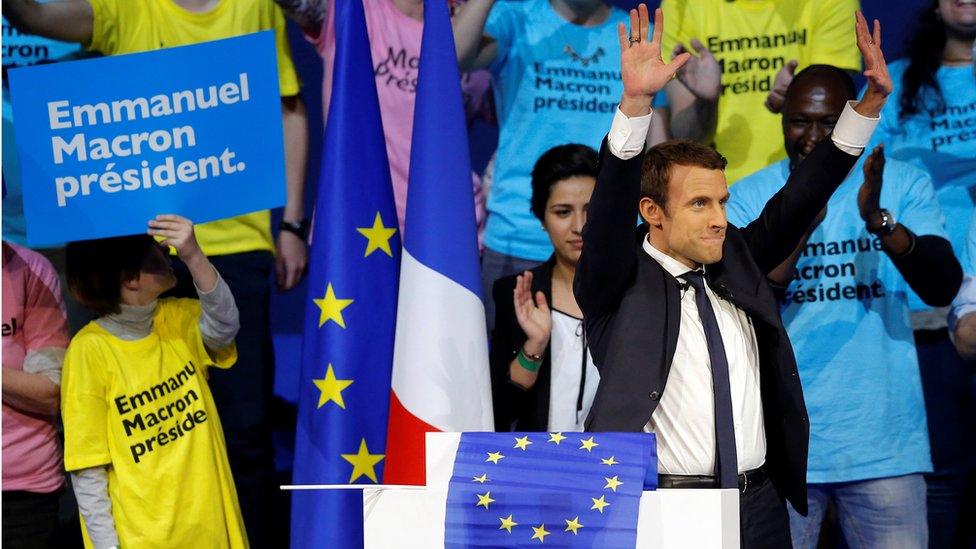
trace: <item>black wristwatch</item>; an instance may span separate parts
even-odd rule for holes
[[[884,236],[889,235],[894,232],[897,223],[890,211],[882,208],[877,211],[877,215],[881,218],[881,222],[880,226],[872,228],[872,223],[867,223],[867,229],[869,233],[879,236]]]
[[[310,227],[310,222],[306,219],[299,221],[288,221],[282,220],[279,225],[279,230],[290,232],[296,235],[304,241],[307,241]]]

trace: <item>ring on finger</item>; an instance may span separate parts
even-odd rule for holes
[[[630,38],[629,36],[629,43],[631,46],[636,43],[640,43],[642,38],[638,37],[640,36],[636,37],[631,36]]]

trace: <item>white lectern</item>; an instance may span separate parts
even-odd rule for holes
[[[443,548],[448,485],[454,469],[454,459],[460,440],[460,433],[428,433],[426,443],[426,471],[427,485],[423,487],[368,487],[364,489],[365,549],[410,548]],[[702,548],[739,549],[739,533],[738,490],[698,489],[644,491],[640,501],[637,547],[641,549],[671,549]]]

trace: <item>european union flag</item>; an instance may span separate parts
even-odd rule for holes
[[[335,3],[336,47],[333,89],[324,142],[323,163],[313,226],[302,359],[293,480],[295,484],[378,483],[382,481],[390,395],[400,253],[400,239],[362,2],[358,0],[341,0]],[[362,493],[357,490],[337,491],[296,491],[292,501],[292,547],[363,547]]]
[[[657,481],[656,440],[654,434],[636,433],[464,433],[461,437],[448,494],[445,540],[446,547],[526,547],[543,543],[548,546],[567,547],[633,548],[636,543],[639,502],[643,489],[655,489]]]

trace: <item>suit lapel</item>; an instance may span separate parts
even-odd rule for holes
[[[657,282],[663,291],[664,303],[657,302],[658,307],[663,306],[663,318],[661,319],[665,334],[663,349],[662,379],[666,380],[676,349],[678,338],[681,318],[680,303],[681,296],[677,280],[672,276],[653,258],[641,249],[640,256],[642,261],[648,270],[650,280]],[[661,295],[656,290],[652,295]],[[655,337],[652,333],[647,337]]]
[[[727,276],[724,269],[718,268],[709,273],[709,285],[716,294],[732,303],[754,319],[758,319],[771,326],[778,326],[778,321],[774,316],[774,312],[768,306],[764,307],[754,289],[748,289],[732,283]]]

